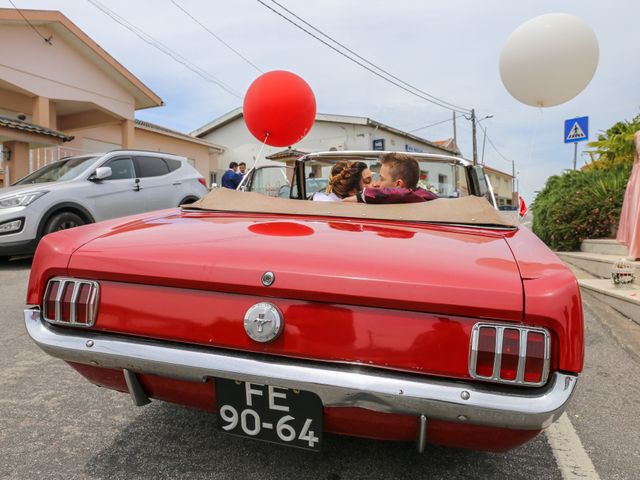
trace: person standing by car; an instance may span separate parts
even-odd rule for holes
[[[377,204],[406,203],[416,203],[428,201],[438,198],[436,194],[417,186],[420,170],[418,162],[410,155],[394,152],[383,155],[380,159],[381,167],[378,181],[371,188],[365,187],[353,195],[344,199],[344,201],[353,202]]]
[[[242,175],[237,173],[238,167],[238,163],[234,161],[229,163],[229,170],[226,171],[222,177],[221,181],[221,185],[223,188],[236,189],[240,183],[242,179]]]
[[[240,162],[238,165],[238,169],[240,170],[238,172],[243,178],[246,173],[246,163],[244,162]]]
[[[640,130],[634,134],[635,144],[635,159],[625,192],[616,239],[618,242],[627,247],[628,253],[627,257],[631,260],[640,259]]]

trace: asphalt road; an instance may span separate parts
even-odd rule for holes
[[[586,304],[587,339],[587,365],[567,414],[569,429],[577,433],[578,442],[551,445],[546,434],[540,435],[527,445],[505,454],[489,454],[430,446],[423,455],[417,455],[413,444],[375,441],[325,435],[323,451],[318,454],[223,435],[217,431],[215,415],[156,402],[144,407],[133,407],[129,396],[92,386],[63,363],[44,354],[30,341],[23,327],[22,312],[30,263],[26,260],[0,264],[0,434],[0,479],[117,479],[160,478],[311,479],[475,478],[544,479],[578,478],[585,463],[592,462],[595,470],[587,477],[609,479],[637,479],[640,465],[640,358],[632,340],[640,331],[622,331],[598,305]],[[584,459],[573,449],[581,447]],[[564,454],[570,465],[558,460]]]

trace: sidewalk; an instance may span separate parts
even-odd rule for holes
[[[640,286],[637,282],[626,288],[621,288],[615,287],[611,279],[605,278],[598,278],[570,263],[566,261],[564,262],[575,274],[583,293],[588,293],[595,299],[611,307],[618,313],[631,320],[640,326]]]
[[[640,262],[629,262],[635,267],[636,275],[636,282],[625,288],[615,287],[611,279],[611,271],[614,264],[619,258],[624,258],[627,253],[626,247],[620,244],[613,239],[587,239],[581,242],[580,252],[556,252],[563,262],[573,270],[577,277],[582,291],[587,292],[599,301],[611,307],[624,316],[640,325]]]

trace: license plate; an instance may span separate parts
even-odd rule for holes
[[[215,379],[218,410],[218,428],[225,432],[236,435],[316,451],[320,450],[322,435],[322,417],[323,409],[321,400],[317,395],[311,392],[290,389],[268,385],[224,379]]]

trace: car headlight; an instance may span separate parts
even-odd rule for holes
[[[27,206],[46,193],[48,193],[44,191],[36,191],[38,192],[19,193],[3,197],[0,197],[0,208],[9,208],[21,206]]]

